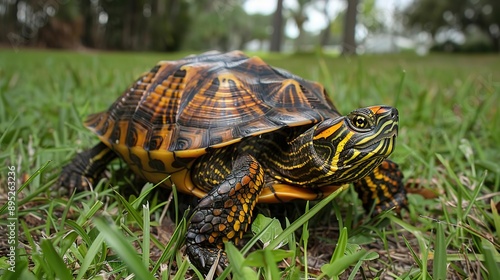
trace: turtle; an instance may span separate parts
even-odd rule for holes
[[[223,250],[224,242],[240,240],[252,221],[252,213],[257,203],[281,203],[297,200],[318,200],[330,194],[342,186],[352,183],[366,210],[376,214],[391,209],[399,210],[407,204],[402,173],[397,164],[387,158],[394,151],[398,130],[399,113],[397,109],[386,105],[379,105],[356,109],[346,115],[340,114],[322,84],[306,80],[285,70],[269,65],[256,55],[251,57],[238,50],[226,53],[209,52],[171,61],[161,61],[135,81],[106,111],[88,116],[84,123],[101,140],[96,146],[80,153],[63,168],[58,183],[65,188],[85,189],[95,183],[110,162],[118,157],[125,161],[133,172],[152,183],[162,182],[163,186],[200,198],[190,216],[185,240],[187,254],[191,262],[205,274],[214,265],[221,269],[227,266],[228,261]]]

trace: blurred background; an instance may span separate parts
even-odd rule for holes
[[[271,0],[135,0],[0,0],[0,46],[16,48],[24,47],[84,50],[100,49],[105,50],[150,51],[162,52],[242,49],[251,51],[304,52],[322,51],[342,54],[385,53],[411,51],[423,55],[431,51],[454,52],[500,52],[500,0]]]
[[[174,205],[157,198],[150,199],[152,214],[151,240],[157,239],[149,261],[141,254],[149,247],[137,217],[144,217],[142,201],[132,203],[113,192],[118,185],[126,193],[143,190],[143,184],[136,184],[122,163],[116,162],[109,167],[110,179],[97,187],[99,195],[77,194],[68,201],[51,195],[62,168],[78,152],[96,144],[97,138],[84,128],[82,121],[87,115],[105,110],[143,73],[161,60],[171,60],[213,49],[222,51],[240,49],[264,59],[266,63],[324,85],[341,112],[377,104],[386,104],[399,108],[400,118],[397,148],[390,158],[400,165],[409,195],[409,211],[403,211],[402,219],[386,215],[391,220],[369,219],[363,215],[360,202],[352,189],[342,194],[325,214],[310,220],[310,234],[287,238],[301,243],[285,272],[291,279],[321,276],[325,262],[331,268],[346,260],[331,257],[341,225],[348,229],[349,239],[345,257],[352,259],[356,247],[370,250],[370,254],[356,265],[349,279],[499,279],[500,245],[500,82],[500,0],[78,0],[0,0],[0,163],[0,205],[8,199],[5,186],[11,183],[8,166],[16,166],[20,231],[19,276],[11,279],[72,278],[56,276],[54,267],[60,268],[61,274],[89,279],[98,275],[119,279],[130,278],[132,271],[126,261],[140,259],[135,264],[163,279],[172,278],[170,267],[181,267],[176,278],[185,279],[186,260],[180,265],[180,250],[166,250],[159,243],[180,247],[183,234],[173,234],[174,215],[159,214],[164,204],[170,205],[169,212],[178,212]],[[123,232],[107,238],[137,245],[138,256],[118,256],[116,248],[100,239],[93,222],[108,213]],[[0,238],[0,276],[2,269],[3,246]],[[173,252],[166,267],[163,252]],[[0,236],[7,234],[3,225],[0,217]],[[315,263],[303,272],[307,259]],[[347,279],[348,270],[338,279]],[[362,272],[354,275],[361,266]]]

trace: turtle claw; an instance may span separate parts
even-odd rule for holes
[[[78,191],[82,191],[88,189],[94,182],[94,178],[88,177],[84,175],[77,171],[77,167],[73,161],[71,163],[63,167],[61,175],[56,183],[56,189],[58,193],[64,195],[68,195],[72,194],[75,190]]]
[[[194,244],[189,244],[187,247],[187,253],[192,264],[201,272],[206,276],[216,265],[216,274],[220,275],[228,265],[227,257],[225,253],[221,249],[209,248],[204,247]]]
[[[107,164],[116,157],[116,154],[103,143],[101,142],[90,149],[77,154],[75,158],[70,163],[63,167],[63,169],[55,187],[57,192],[62,195],[67,195],[71,194],[75,191],[81,191],[89,189],[101,176]]]

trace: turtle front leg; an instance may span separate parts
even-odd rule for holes
[[[223,248],[224,242],[232,241],[237,243],[246,231],[251,222],[252,217],[252,213],[264,183],[264,171],[260,164],[251,156],[246,154],[238,157],[234,163],[232,168],[232,172],[217,186],[212,189],[199,203],[194,210],[189,223],[186,237],[187,249],[187,253],[192,263],[202,272],[206,274],[210,269],[217,259],[218,254],[222,253],[217,268],[221,270],[227,266],[227,260]]]
[[[57,186],[61,189],[58,191],[71,193],[75,189],[80,191],[88,188],[90,184],[94,184],[104,170],[107,164],[113,160],[117,155],[107,146],[100,141],[97,145],[90,149],[77,154],[76,156],[68,165],[64,166],[58,181]]]
[[[370,211],[374,204],[375,204],[373,215],[377,215],[386,210],[393,208],[399,213],[402,208],[406,207],[407,201],[406,192],[403,182],[402,183],[403,175],[397,164],[389,160],[385,160],[368,175],[359,181],[354,182],[355,189],[363,203],[363,206],[367,212]]]

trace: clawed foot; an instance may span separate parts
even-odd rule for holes
[[[96,183],[101,176],[107,164],[115,158],[116,158],[116,154],[111,150],[104,143],[100,142],[97,145],[90,149],[77,154],[73,160],[68,165],[64,166],[59,179],[56,184],[56,191],[61,195],[67,195],[72,193],[75,191],[81,191],[89,189],[89,187]]]
[[[187,253],[191,262],[205,275],[209,273],[209,272],[216,263],[216,275],[221,274],[228,265],[227,257],[225,253],[221,249],[211,248],[204,248],[198,245],[188,244],[187,249]]]
[[[74,161],[63,167],[61,174],[55,186],[55,191],[60,195],[69,195],[75,191],[81,191],[89,189],[90,186],[94,184],[95,179],[91,177],[83,175],[81,171],[82,167],[78,165],[79,160],[74,160]],[[77,155],[77,159],[81,155]]]

